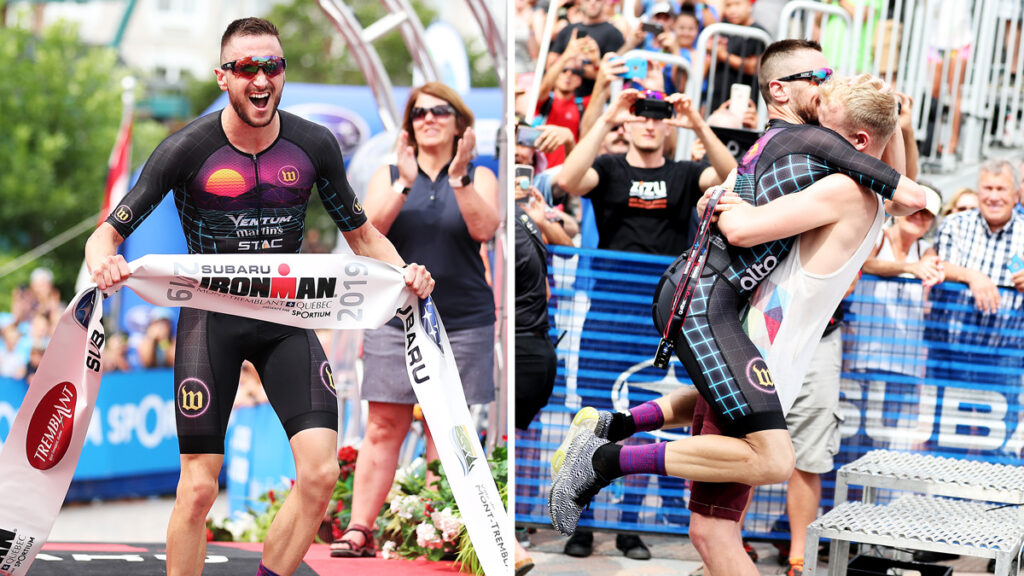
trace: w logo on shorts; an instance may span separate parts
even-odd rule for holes
[[[176,396],[176,401],[179,411],[183,415],[190,418],[194,418],[199,416],[206,412],[209,407],[210,401],[210,394],[209,389],[206,384],[195,378],[188,378],[179,385]]]
[[[775,385],[767,365],[763,359],[759,358],[755,358],[748,363],[747,370],[747,378],[750,383],[761,390],[772,394],[776,393]]]

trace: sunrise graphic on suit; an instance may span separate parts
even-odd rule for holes
[[[232,169],[219,169],[209,176],[206,183],[206,192],[220,196],[225,196],[234,198],[239,196],[246,192],[247,188],[244,179],[240,173]]]

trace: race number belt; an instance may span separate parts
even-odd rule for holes
[[[666,323],[655,355],[654,366],[663,369],[667,369],[674,349],[674,341],[683,327],[697,282],[703,271],[707,258],[710,243],[711,225],[717,203],[727,188],[717,186],[712,189],[712,193],[699,223],[697,233],[684,265],[684,270],[673,296],[671,316]]]

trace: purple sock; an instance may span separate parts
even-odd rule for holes
[[[265,567],[261,560],[259,568],[256,576],[281,576],[276,573]]]
[[[664,423],[664,416],[660,407],[655,401],[649,401],[630,409],[630,415],[632,416],[635,426],[635,431],[648,431],[660,429]]]
[[[660,443],[646,444],[637,446],[631,445],[623,446],[619,454],[619,463],[622,474],[646,473],[666,475],[665,463],[667,442],[658,442]]]

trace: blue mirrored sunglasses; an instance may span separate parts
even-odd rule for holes
[[[820,69],[812,70],[794,74],[777,79],[777,81],[782,82],[801,80],[808,80],[817,85],[824,83],[832,77],[834,71],[830,68],[822,68]]]

